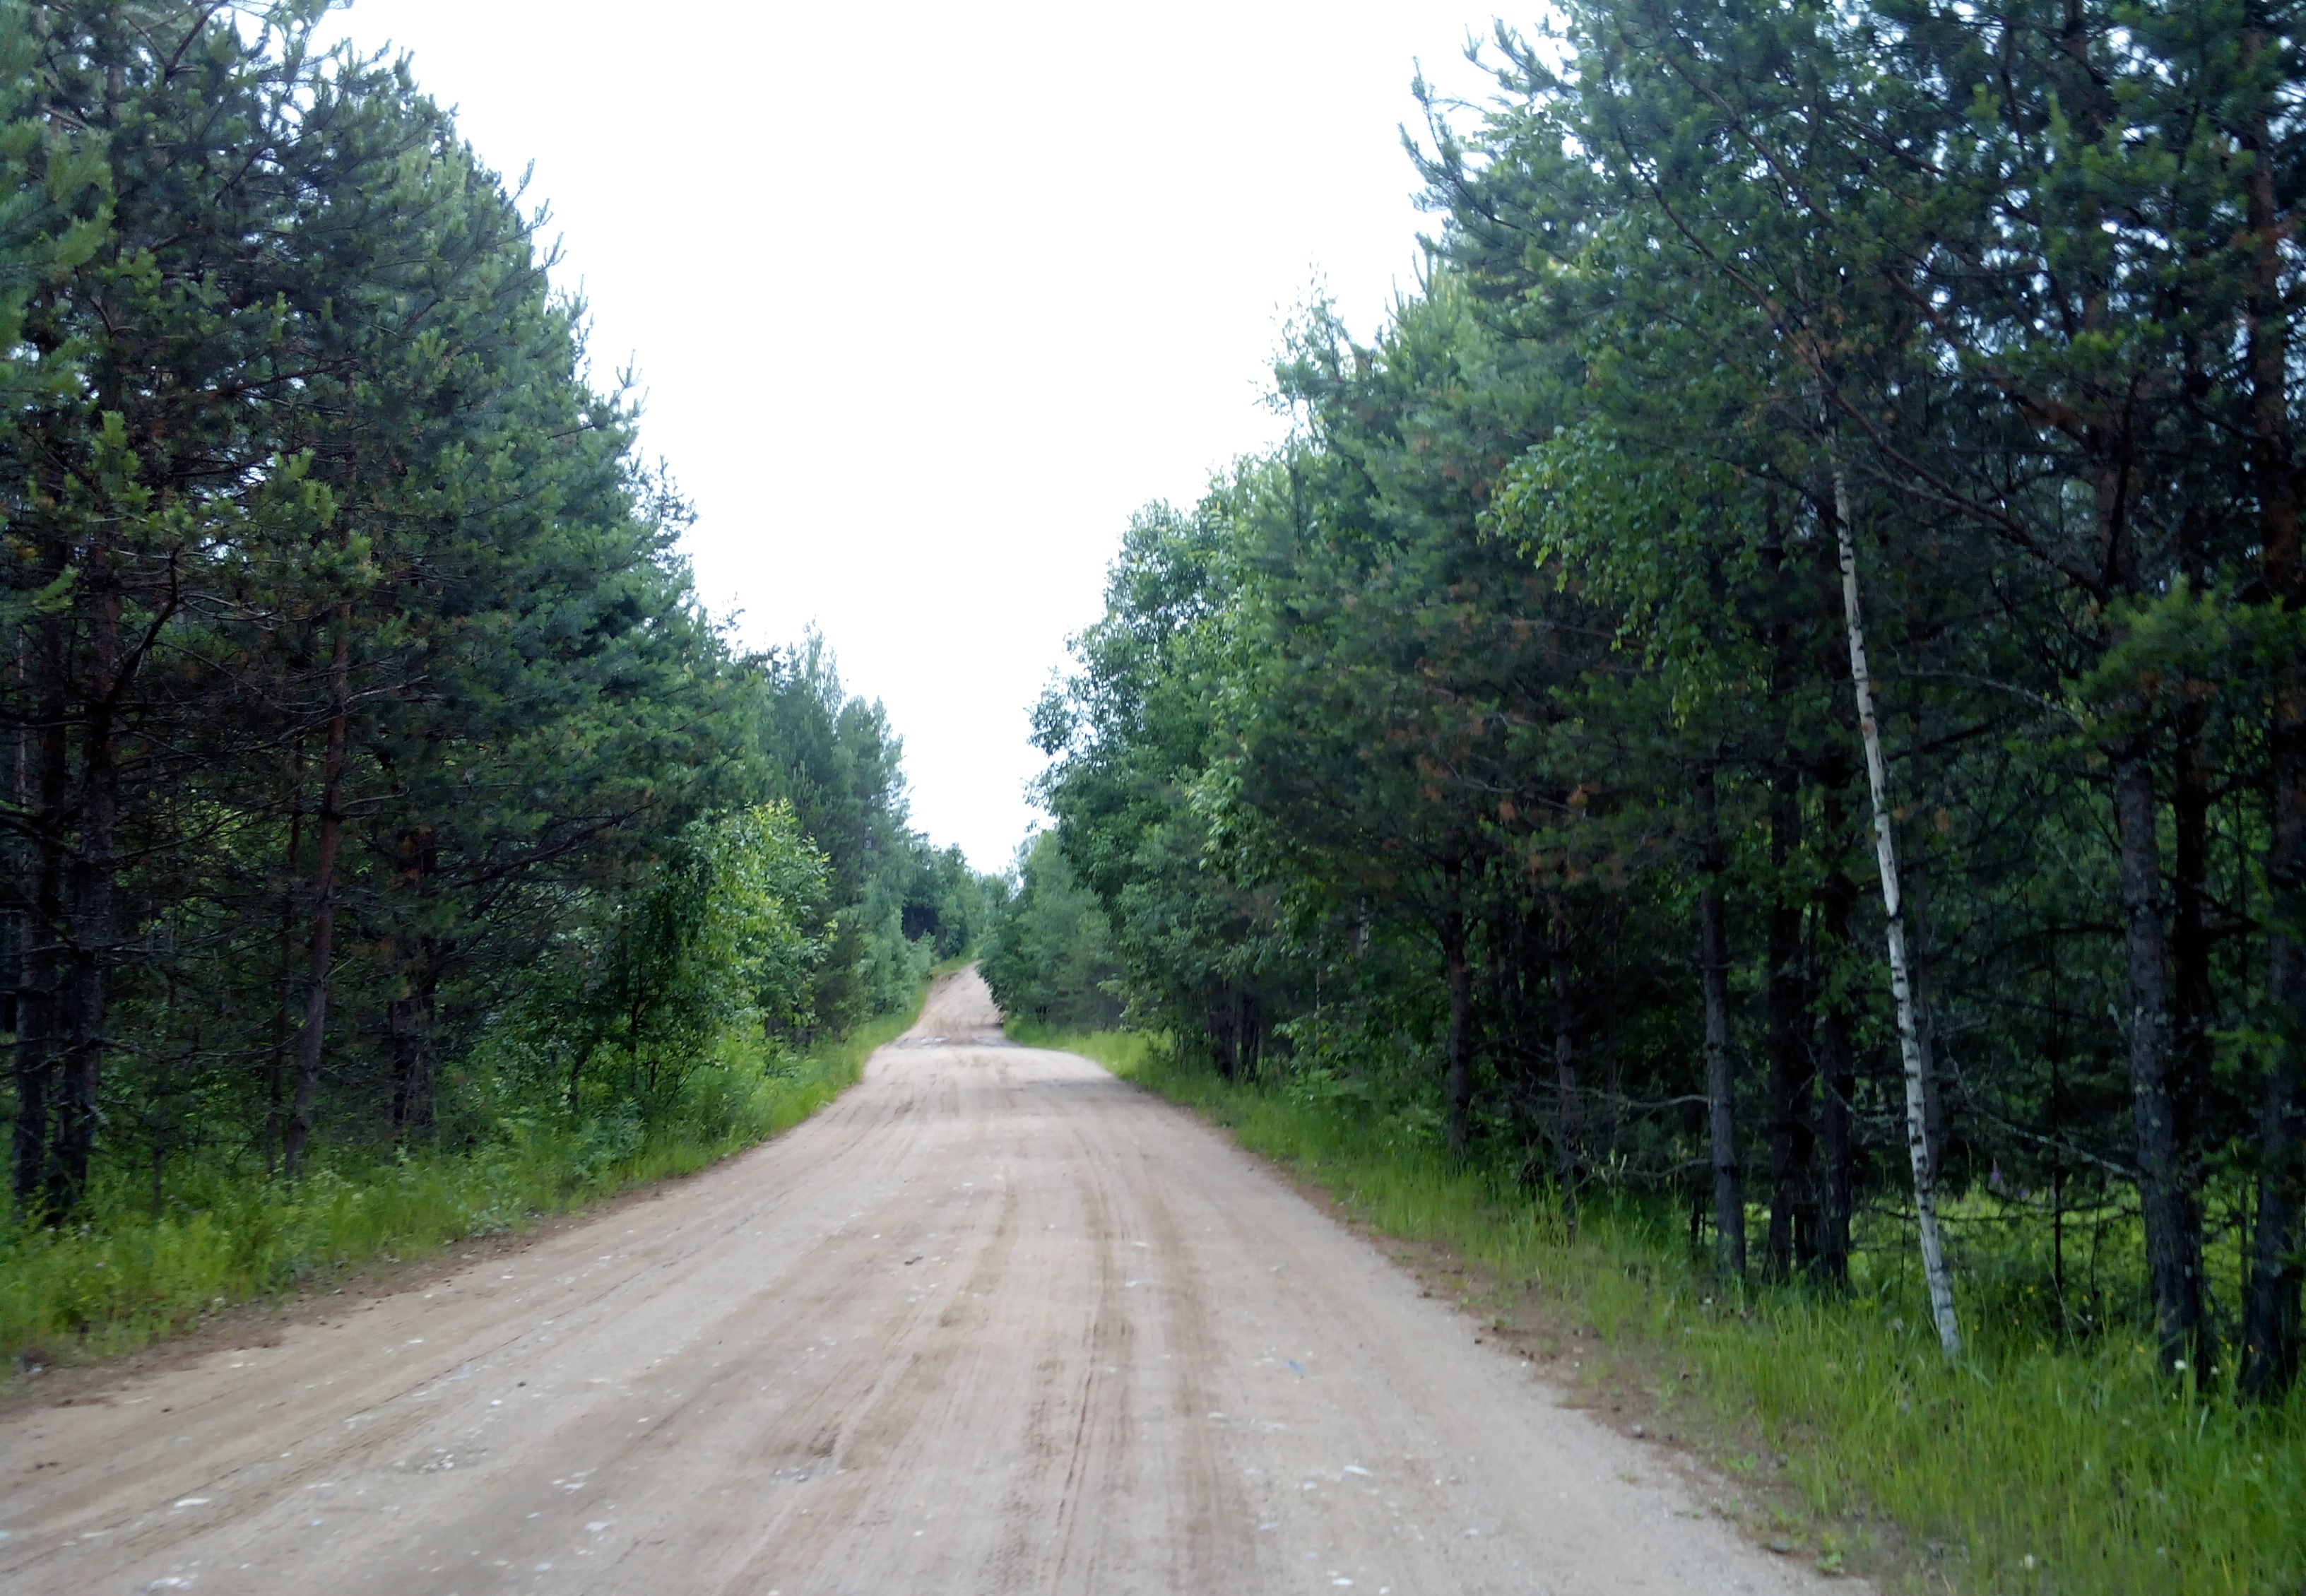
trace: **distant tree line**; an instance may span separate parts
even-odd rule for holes
[[[375,1148],[482,1134],[508,1090],[579,1115],[653,1102],[733,1023],[790,1042],[887,1007],[977,935],[985,898],[962,860],[908,831],[898,744],[878,706],[847,696],[821,642],[764,656],[737,653],[701,609],[675,547],[689,516],[666,478],[637,457],[632,402],[586,380],[584,306],[551,288],[535,215],[476,158],[400,62],[315,45],[321,0],[229,5],[175,0],[10,0],[0,8],[0,1006],[16,1210],[54,1225],[132,1177],[159,1193],[171,1160],[295,1174],[324,1143]]]
[[[1437,101],[1413,149],[1437,227],[1427,278],[1365,346],[1319,306],[1294,329],[1277,386],[1297,424],[1287,446],[1231,470],[1190,513],[1156,505],[1132,523],[1072,678],[1038,711],[1063,867],[1029,855],[1027,877],[1093,892],[1131,1016],[1234,1072],[1320,1082],[1465,1156],[1496,1158],[1572,1204],[1601,1190],[1670,1198],[1723,1273],[1840,1285],[1896,1267],[1920,1223],[1947,1208],[1952,1309],[2065,1336],[2145,1324],[2167,1365],[2276,1395],[2298,1364],[2306,969],[2306,585],[2300,548],[2300,13],[2267,4],[1683,6],[1655,0],[1571,0],[1544,38],[1499,30],[1483,51],[1497,92],[1480,107]]]
[[[1012,869],[995,892],[978,968],[1007,1016],[1058,1030],[1092,1030],[1112,1028],[1123,1019],[1121,975],[1108,917],[1094,894],[1075,876],[1055,831],[1038,831],[1021,847]]]

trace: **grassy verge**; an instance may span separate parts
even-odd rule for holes
[[[1749,1527],[1775,1549],[1834,1572],[1868,1570],[1891,1589],[2042,1593],[2216,1592],[2220,1596],[2297,1596],[2306,1561],[2306,1394],[2272,1413],[2240,1410],[2225,1389],[2172,1389],[2131,1335],[2058,1344],[2018,1316],[1969,1326],[1972,1351],[1959,1368],[1944,1366],[1912,1286],[1891,1272],[1847,1297],[1796,1288],[1724,1293],[1688,1256],[1678,1216],[1636,1203],[1587,1203],[1573,1236],[1556,1202],[1479,1169],[1463,1169],[1360,1104],[1265,1085],[1237,1085],[1170,1058],[1147,1037],[1018,1033],[1018,1040],[1077,1051],[1231,1129],[1243,1145],[1329,1193],[1373,1231],[1439,1249],[1438,1272],[1456,1276],[1463,1302],[1582,1387],[1584,1402],[1686,1443],[1748,1485]]]
[[[57,1232],[0,1222],[0,1350],[13,1356],[13,1371],[121,1354],[194,1327],[206,1315],[236,1303],[304,1288],[320,1278],[372,1264],[413,1261],[471,1236],[512,1232],[657,1180],[692,1174],[806,1120],[856,1081],[870,1053],[907,1029],[920,1005],[864,1023],[773,1069],[728,1070],[705,1075],[678,1117],[628,1135],[603,1139],[600,1128],[516,1122],[474,1151],[381,1157],[337,1154],[296,1184],[218,1175],[157,1218],[122,1201],[101,1204],[90,1222]]]
[[[1074,1053],[1091,1059],[1124,1078],[1137,1079],[1155,1058],[1156,1040],[1144,1033],[1120,1031],[1068,1031],[1019,1020],[1004,1022],[1004,1034],[1020,1045]]]

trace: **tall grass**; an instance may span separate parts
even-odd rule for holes
[[[1377,1231],[1447,1247],[1506,1286],[1535,1292],[1551,1317],[1576,1324],[1601,1343],[1588,1375],[1636,1382],[1733,1471],[1764,1470],[1796,1490],[1814,1516],[1782,1527],[1783,1539],[1836,1570],[1852,1520],[1888,1519],[1904,1532],[1883,1573],[1892,1586],[1976,1592],[2298,1596],[2306,1575],[2306,1394],[2271,1412],[2245,1409],[2233,1401],[2228,1370],[2177,1387],[2160,1376],[2141,1336],[2117,1331],[2060,1341],[2002,1293],[1970,1296],[1969,1353],[1951,1370],[1941,1359],[1913,1271],[1882,1267],[1845,1296],[1800,1287],[1724,1291],[1689,1254],[1680,1216],[1638,1201],[1586,1202],[1573,1235],[1556,1200],[1479,1167],[1454,1167],[1430,1140],[1358,1105],[1266,1084],[1237,1084],[1170,1057],[1144,1037],[1109,1036],[1019,1037],[1073,1049],[1231,1129],[1243,1145],[1328,1191]]]
[[[570,1124],[547,1117],[500,1121],[481,1145],[464,1152],[324,1153],[303,1180],[292,1184],[218,1168],[182,1180],[158,1216],[124,1185],[94,1192],[83,1223],[59,1231],[0,1220],[0,1351],[13,1355],[14,1371],[122,1353],[183,1332],[230,1304],[289,1293],[365,1264],[412,1260],[472,1236],[510,1232],[655,1180],[694,1173],[805,1120],[857,1080],[870,1053],[904,1031],[919,1008],[918,993],[910,1010],[875,1019],[790,1058],[741,1047],[721,1068],[696,1072],[673,1111],[649,1123]]]
[[[1008,1020],[1004,1025],[1004,1035],[1023,1046],[1070,1052],[1088,1057],[1123,1078],[1135,1080],[1156,1062],[1157,1041],[1147,1033],[1130,1031],[1070,1031],[1026,1020]]]

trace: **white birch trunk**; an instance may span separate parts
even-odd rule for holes
[[[1868,774],[1876,853],[1887,922],[1888,958],[1905,1085],[1908,1142],[1917,1205],[1924,1268],[1933,1316],[1943,1352],[1950,1361],[1960,1354],[1960,1337],[1936,1208],[1934,1156],[1928,1135],[1926,1066],[1909,972],[1900,871],[1895,849],[1885,764],[1876,719],[1865,648],[1850,506],[1845,474],[1837,461],[1832,469],[1847,633],[1852,678]]]

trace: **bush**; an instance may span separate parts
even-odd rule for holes
[[[378,1261],[406,1261],[470,1237],[518,1231],[545,1216],[576,1209],[649,1180],[694,1173],[807,1119],[859,1078],[866,1058],[908,1026],[927,987],[920,982],[905,1008],[797,1054],[753,1037],[722,1048],[713,1067],[689,1070],[653,1114],[629,1098],[580,1121],[564,1114],[504,1117],[491,1138],[457,1153],[435,1150],[386,1156],[337,1151],[294,1183],[208,1165],[154,1215],[143,1195],[116,1179],[92,1191],[80,1224],[66,1229],[0,1221],[0,1346],[18,1370],[117,1354],[186,1330],[230,1304],[292,1293]]]
[[[1014,871],[1014,889],[995,907],[979,969],[1004,1013],[1065,1029],[1092,1030],[1117,1024],[1123,1006],[1113,987],[1120,974],[1109,924],[1094,894],[1075,880],[1053,832],[1042,832],[1021,848]]]

